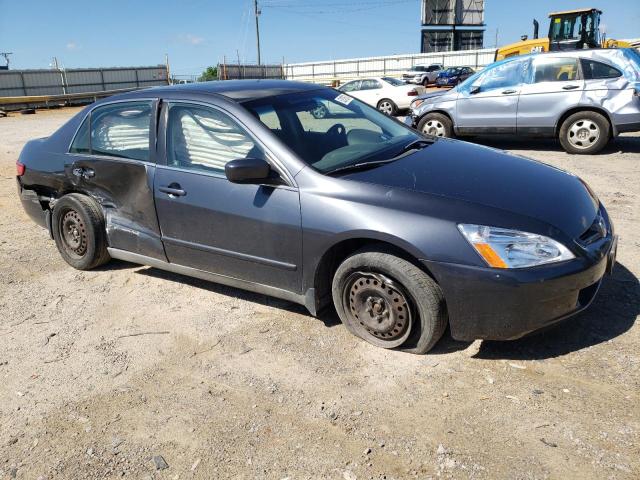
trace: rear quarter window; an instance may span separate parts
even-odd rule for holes
[[[622,72],[611,66],[597,61],[586,59],[582,59],[582,69],[585,80],[600,79],[607,79],[622,77]]]
[[[87,115],[85,119],[78,130],[72,143],[70,150],[71,153],[88,154],[90,153],[89,124],[90,122],[90,115]]]

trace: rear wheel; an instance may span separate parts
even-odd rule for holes
[[[105,263],[110,259],[107,249],[107,242],[103,216],[101,210],[94,200],[84,195],[74,193],[66,195],[56,202],[52,215],[52,229],[57,248],[65,261],[70,265],[79,270],[86,270],[94,268]]]
[[[425,77],[422,83],[424,87],[428,87],[429,83],[429,78],[427,77]]]
[[[450,119],[445,115],[438,113],[431,113],[426,115],[419,121],[417,130],[427,135],[439,137],[453,137],[453,125]]]
[[[350,332],[372,344],[384,348],[397,348],[414,353],[421,354],[430,350],[441,337],[446,327],[447,321],[446,309],[442,292],[437,284],[423,271],[411,263],[388,252],[365,249],[347,258],[338,268],[334,276],[332,287],[333,302],[342,321]]]
[[[392,116],[396,114],[397,112],[397,107],[393,101],[385,98],[385,99],[380,100],[377,105],[377,109],[383,113],[388,114],[386,115]]]
[[[569,153],[576,154],[591,154],[596,153],[604,148],[608,142],[610,137],[610,128],[608,120],[601,114],[593,111],[583,111],[572,114],[562,123],[559,134],[559,139],[563,149]]]

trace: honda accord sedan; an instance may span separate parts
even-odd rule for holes
[[[577,313],[592,303],[604,276],[614,263],[617,242],[609,216],[593,191],[578,177],[532,160],[454,140],[424,136],[341,91],[304,83],[265,80],[219,82],[155,88],[117,95],[89,106],[49,137],[27,142],[16,164],[19,196],[29,217],[49,231],[63,259],[75,269],[91,269],[116,258],[286,299],[304,305],[314,315],[332,303],[349,332],[379,347],[423,353],[432,348],[449,325],[453,339],[513,339]],[[329,103],[332,115],[317,119],[311,112]]]

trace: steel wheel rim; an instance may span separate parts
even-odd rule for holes
[[[381,102],[380,107],[379,105],[379,110],[384,113],[390,116],[393,111],[393,108],[390,102],[384,101],[386,102]]]
[[[422,128],[422,132],[431,136],[444,137],[445,135],[445,129],[443,124],[437,120],[433,119],[427,121]]]
[[[320,119],[324,118],[326,115],[326,107],[322,106],[317,106],[312,112],[312,114],[315,118]]]
[[[80,258],[86,254],[88,243],[88,236],[86,231],[86,227],[80,215],[74,209],[68,209],[61,218],[59,228],[61,238],[64,249],[71,257]]]
[[[587,119],[579,119],[570,126],[568,133],[568,139],[572,146],[578,149],[586,149],[594,145],[599,139],[601,134],[599,126],[591,120]]]
[[[373,344],[385,348],[394,348],[403,344],[410,335],[413,324],[413,317],[411,301],[400,285],[382,274],[373,272],[355,272],[346,279],[344,291],[344,306],[346,315],[350,317],[351,323],[359,336]]]

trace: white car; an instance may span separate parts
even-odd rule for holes
[[[380,111],[388,115],[395,115],[400,110],[409,108],[411,101],[424,92],[424,86],[409,85],[402,81],[391,77],[373,77],[369,78],[350,81],[337,89],[352,96],[370,105],[375,107]]]

